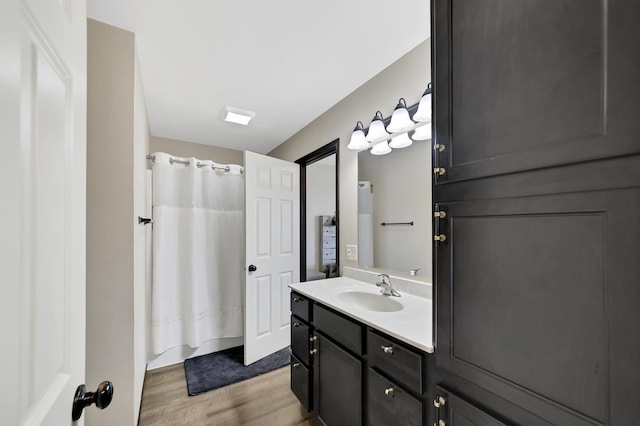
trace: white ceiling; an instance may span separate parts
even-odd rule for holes
[[[217,146],[266,153],[290,137],[372,77],[429,37],[429,0],[327,0],[321,1],[299,0],[88,0],[88,17],[135,32],[150,125],[152,135]],[[253,111],[257,114],[247,127],[221,121],[222,110],[226,105]]]

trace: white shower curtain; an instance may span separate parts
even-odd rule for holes
[[[153,170],[153,275],[151,312],[153,352],[159,354],[174,346],[187,345],[194,348],[211,339],[227,337],[240,337],[243,333],[243,313],[244,205],[244,182],[241,165],[228,165],[230,172],[214,170],[210,166],[228,166],[193,158],[181,158],[162,153],[154,153]],[[179,164],[178,160],[189,164]]]

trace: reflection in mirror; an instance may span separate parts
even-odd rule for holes
[[[367,150],[358,153],[358,204],[359,208],[358,223],[358,262],[360,267],[397,271],[407,273],[411,270],[420,268],[417,278],[431,279],[431,229],[432,225],[431,212],[431,140],[415,141],[408,147],[393,150],[388,155],[380,156],[373,155]]]
[[[308,281],[333,277],[337,276],[336,215],[336,155],[334,154],[306,166],[306,280]]]

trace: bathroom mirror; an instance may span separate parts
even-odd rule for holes
[[[415,141],[408,147],[393,150],[387,155],[372,155],[368,149],[358,153],[358,262],[360,268],[372,269],[407,274],[413,269],[420,269],[415,278],[431,282],[432,245],[431,142],[430,140]]]

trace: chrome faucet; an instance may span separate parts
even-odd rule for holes
[[[382,295],[399,297],[402,295],[394,289],[391,283],[389,276],[386,274],[380,274],[377,276],[381,277],[381,281],[376,283],[376,286],[381,287],[380,291]]]

